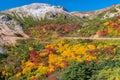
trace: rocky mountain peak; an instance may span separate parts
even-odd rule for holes
[[[40,3],[33,3],[33,4],[22,6],[23,8],[27,7],[25,8],[32,9],[37,9],[49,7],[59,8],[62,9],[64,7],[60,6],[54,6],[50,4]]]
[[[34,18],[44,18],[46,14],[46,13],[51,12],[52,14],[63,13],[67,13],[66,9],[64,7],[60,6],[54,6],[49,4],[39,3],[35,3],[28,5],[24,5],[24,6],[11,9],[10,9],[2,12],[5,13],[9,14],[13,12],[16,13],[20,16],[26,16],[24,17],[28,16],[32,16]]]

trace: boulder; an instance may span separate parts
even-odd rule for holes
[[[0,48],[0,54],[5,53],[4,49],[1,47]]]

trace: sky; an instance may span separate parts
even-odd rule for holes
[[[51,4],[57,6],[62,6],[66,8],[69,12],[76,11],[82,12],[96,10],[108,7],[115,4],[120,4],[120,0],[0,0],[0,11],[7,10],[8,9],[17,7],[33,3],[46,3]]]

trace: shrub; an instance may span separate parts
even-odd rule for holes
[[[120,61],[118,60],[109,60],[102,62],[97,65],[99,66],[98,68],[99,70],[95,72],[97,73],[93,75],[90,80],[119,80],[120,78],[120,67],[119,69],[120,65]]]
[[[64,69],[60,77],[58,78],[61,80],[116,80],[120,78],[120,68],[119,70],[120,65],[120,61],[118,60],[106,60],[108,61],[103,61],[98,63],[94,62],[93,61],[88,63],[89,62],[85,63],[87,62],[74,62],[70,63],[70,65],[66,68]]]
[[[81,62],[72,62],[68,67],[63,70],[60,80],[89,80],[96,70],[97,69],[96,64],[92,63],[94,64],[87,64],[84,62],[79,63]]]

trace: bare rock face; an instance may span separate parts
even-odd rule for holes
[[[16,42],[16,40],[20,39],[24,39],[29,37],[23,32],[22,27],[16,20],[10,18],[3,14],[0,14],[0,45],[4,45],[2,44],[6,45],[15,44]]]

